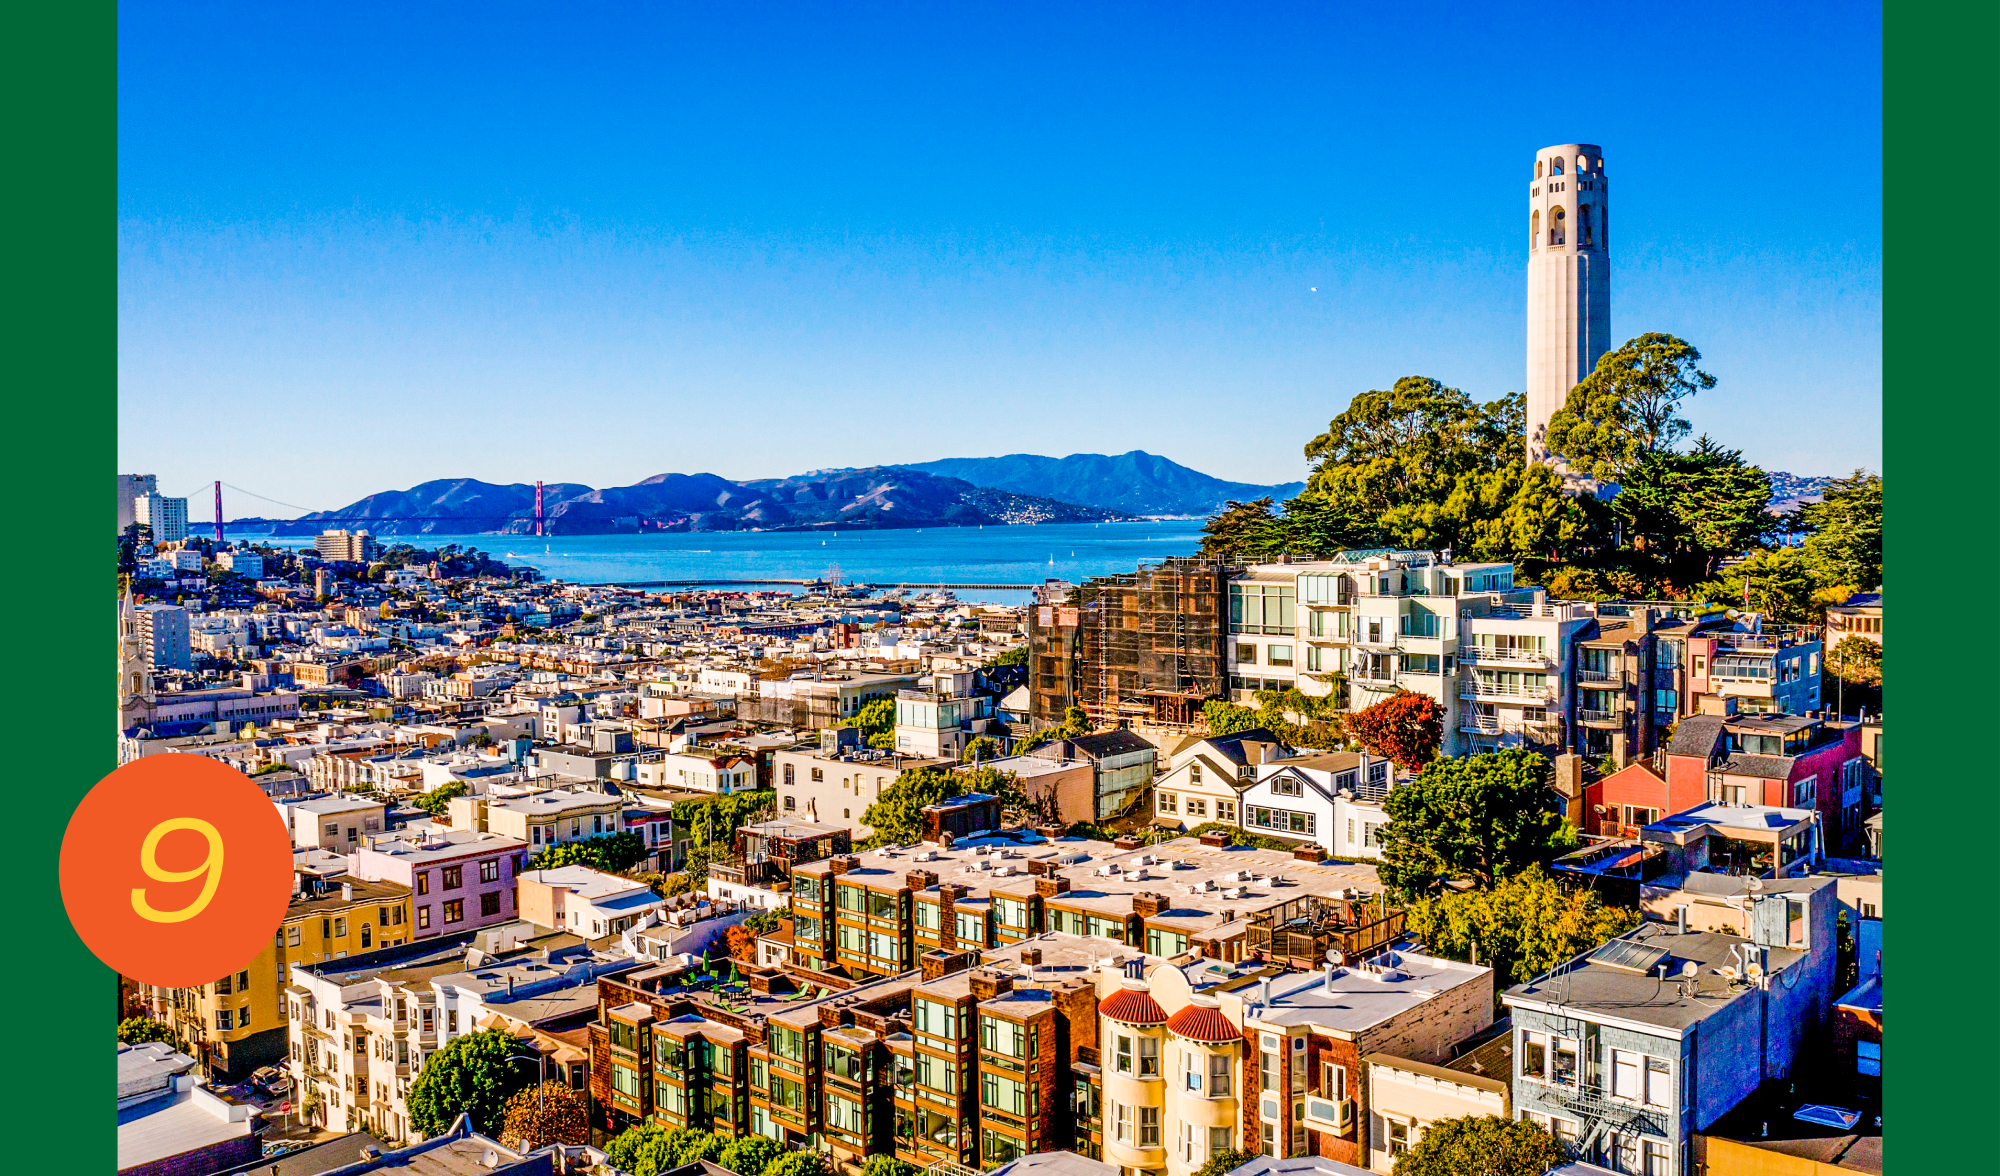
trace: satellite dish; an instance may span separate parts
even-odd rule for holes
[[[1681,975],[1687,979],[1693,979],[1697,977],[1699,973],[1699,965],[1694,961],[1690,960],[1685,962],[1681,970]]]
[[[1345,960],[1344,953],[1337,948],[1327,951],[1325,958],[1328,963],[1337,966],[1344,964]]]
[[[1746,975],[1747,979],[1754,983],[1762,978],[1765,970],[1762,965],[1752,962],[1746,967]]]
[[[1747,883],[1747,890],[1751,893],[1760,893],[1764,888],[1764,884],[1761,878],[1752,876]]]

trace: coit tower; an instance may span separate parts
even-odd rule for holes
[[[1530,198],[1527,318],[1526,451],[1529,462],[1551,460],[1543,439],[1550,418],[1565,405],[1571,389],[1592,372],[1599,358],[1610,349],[1610,271],[1608,249],[1608,187],[1600,148],[1593,144],[1566,144],[1543,148],[1536,154]]]

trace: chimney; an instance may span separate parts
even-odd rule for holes
[[[1142,918],[1153,918],[1169,907],[1169,901],[1165,896],[1152,892],[1142,892],[1134,895],[1133,900],[1134,913]]]
[[[938,883],[938,875],[931,871],[911,871],[906,878],[906,883],[909,889],[916,891],[923,891]]]
[[[354,888],[352,882],[343,882],[341,888],[341,894],[343,901],[353,901],[354,897]]]
[[[1019,957],[1022,964],[1032,967],[1040,964],[1042,956],[1040,948],[1022,948]]]
[[[1034,859],[1026,862],[1026,872],[1032,876],[1038,876],[1046,874],[1048,870],[1048,863],[1039,859]]]
[[[1679,934],[1684,935],[1688,933],[1687,917],[1688,909],[1686,904],[1682,904],[1676,907],[1676,921]]]
[[[1215,848],[1224,848],[1230,844],[1230,839],[1227,833],[1219,831],[1211,831],[1201,835],[1199,839],[1203,846]]]
[[[1128,835],[1118,837],[1113,843],[1115,849],[1123,852],[1140,848],[1142,843],[1138,838]]]
[[[989,969],[981,968],[970,972],[968,979],[969,989],[975,1001],[987,1001],[1012,991],[1012,976]]]
[[[1037,895],[1045,899],[1065,893],[1069,890],[1070,883],[1068,878],[1060,876],[1044,876],[1036,879],[1035,885]]]
[[[1258,1004],[1260,1009],[1268,1009],[1271,999],[1271,982],[1269,976],[1264,976],[1260,983]]]
[[[857,859],[852,855],[838,855],[829,859],[831,873],[835,875],[843,875],[850,871],[857,863]]]
[[[1316,864],[1324,860],[1324,852],[1319,846],[1299,846],[1292,851],[1295,860]]]

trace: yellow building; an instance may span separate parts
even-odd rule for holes
[[[205,1066],[212,1080],[224,1084],[242,1083],[255,1069],[284,1062],[287,1050],[286,1002],[283,995],[291,963],[310,963],[407,943],[412,920],[410,888],[389,882],[325,882],[306,877],[292,899],[278,933],[245,968],[203,986],[177,989],[148,987],[143,990],[152,1015],[170,1026],[182,1048]]]

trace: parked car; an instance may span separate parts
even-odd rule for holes
[[[282,1068],[272,1066],[261,1068],[253,1073],[250,1080],[252,1090],[265,1097],[276,1097],[289,1093],[292,1087],[292,1077]]]

